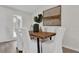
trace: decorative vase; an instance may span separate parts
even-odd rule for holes
[[[34,17],[34,21],[37,23],[33,25],[33,31],[35,32],[39,32],[40,28],[39,30],[39,23],[43,22],[42,21],[42,14],[39,14],[37,18],[37,16]]]
[[[34,24],[33,28],[33,32],[39,32],[39,24]]]

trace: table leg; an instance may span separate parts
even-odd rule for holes
[[[41,43],[41,54],[42,52],[42,41]]]
[[[40,47],[39,38],[37,38],[37,50],[39,54],[40,52]]]
[[[52,40],[52,37],[50,37],[50,40]]]

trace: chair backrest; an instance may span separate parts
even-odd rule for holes
[[[55,26],[44,26],[45,31],[50,32],[56,32],[56,29],[59,27]]]
[[[27,45],[29,45],[30,39],[29,33],[27,29],[20,28],[16,30],[17,40],[17,46],[19,50],[24,50],[22,49],[26,48],[30,47]],[[26,49],[28,50],[30,49]],[[26,42],[26,43],[25,44],[25,42]],[[26,47],[25,46],[26,44]]]
[[[37,48],[36,41],[30,39],[30,37],[28,29],[22,28],[20,29],[15,30],[17,31],[16,35],[17,33],[17,45],[20,50],[23,50],[24,53],[32,53],[32,52],[36,53],[37,51],[37,50],[36,46]]]
[[[65,28],[63,27],[58,27],[56,30],[56,34],[55,39],[60,40],[58,41],[62,41],[62,40],[64,36]]]
[[[51,26],[51,27],[48,26],[47,30],[50,32],[55,32],[57,34],[54,36],[52,36],[52,40],[46,41],[48,42],[44,45],[45,47],[45,50],[44,48],[43,52],[50,52],[61,53],[62,51],[62,42],[65,30],[65,28],[63,27],[57,27],[55,28]],[[46,50],[46,46],[47,48]],[[47,46],[46,45],[47,43]]]
[[[16,35],[17,47],[19,50],[22,50],[22,36],[21,29],[17,29],[15,30],[16,34]]]
[[[63,27],[58,27],[56,30],[56,35],[54,39],[57,49],[58,52],[62,52],[62,41],[64,36],[65,28]]]
[[[36,41],[37,40],[31,40],[30,37],[28,29],[22,29],[22,33],[23,45],[23,52],[26,53],[36,53],[37,51],[37,45],[35,44],[37,44]]]
[[[29,52],[30,51],[30,47],[29,49],[30,45],[29,47],[31,39],[30,38],[29,31],[26,29],[22,29],[22,37],[23,45],[22,43],[23,52]]]

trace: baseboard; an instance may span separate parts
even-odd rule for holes
[[[67,45],[63,45],[63,47],[73,50],[79,52],[79,50],[68,46]]]

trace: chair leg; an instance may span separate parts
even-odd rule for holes
[[[18,49],[17,47],[16,49],[18,53],[23,53],[23,51]]]
[[[52,40],[52,37],[50,37],[50,40]]]
[[[23,53],[24,52],[20,50],[19,53]]]
[[[41,44],[41,54],[42,52],[42,42]]]
[[[42,54],[42,42],[40,40],[40,51]]]

